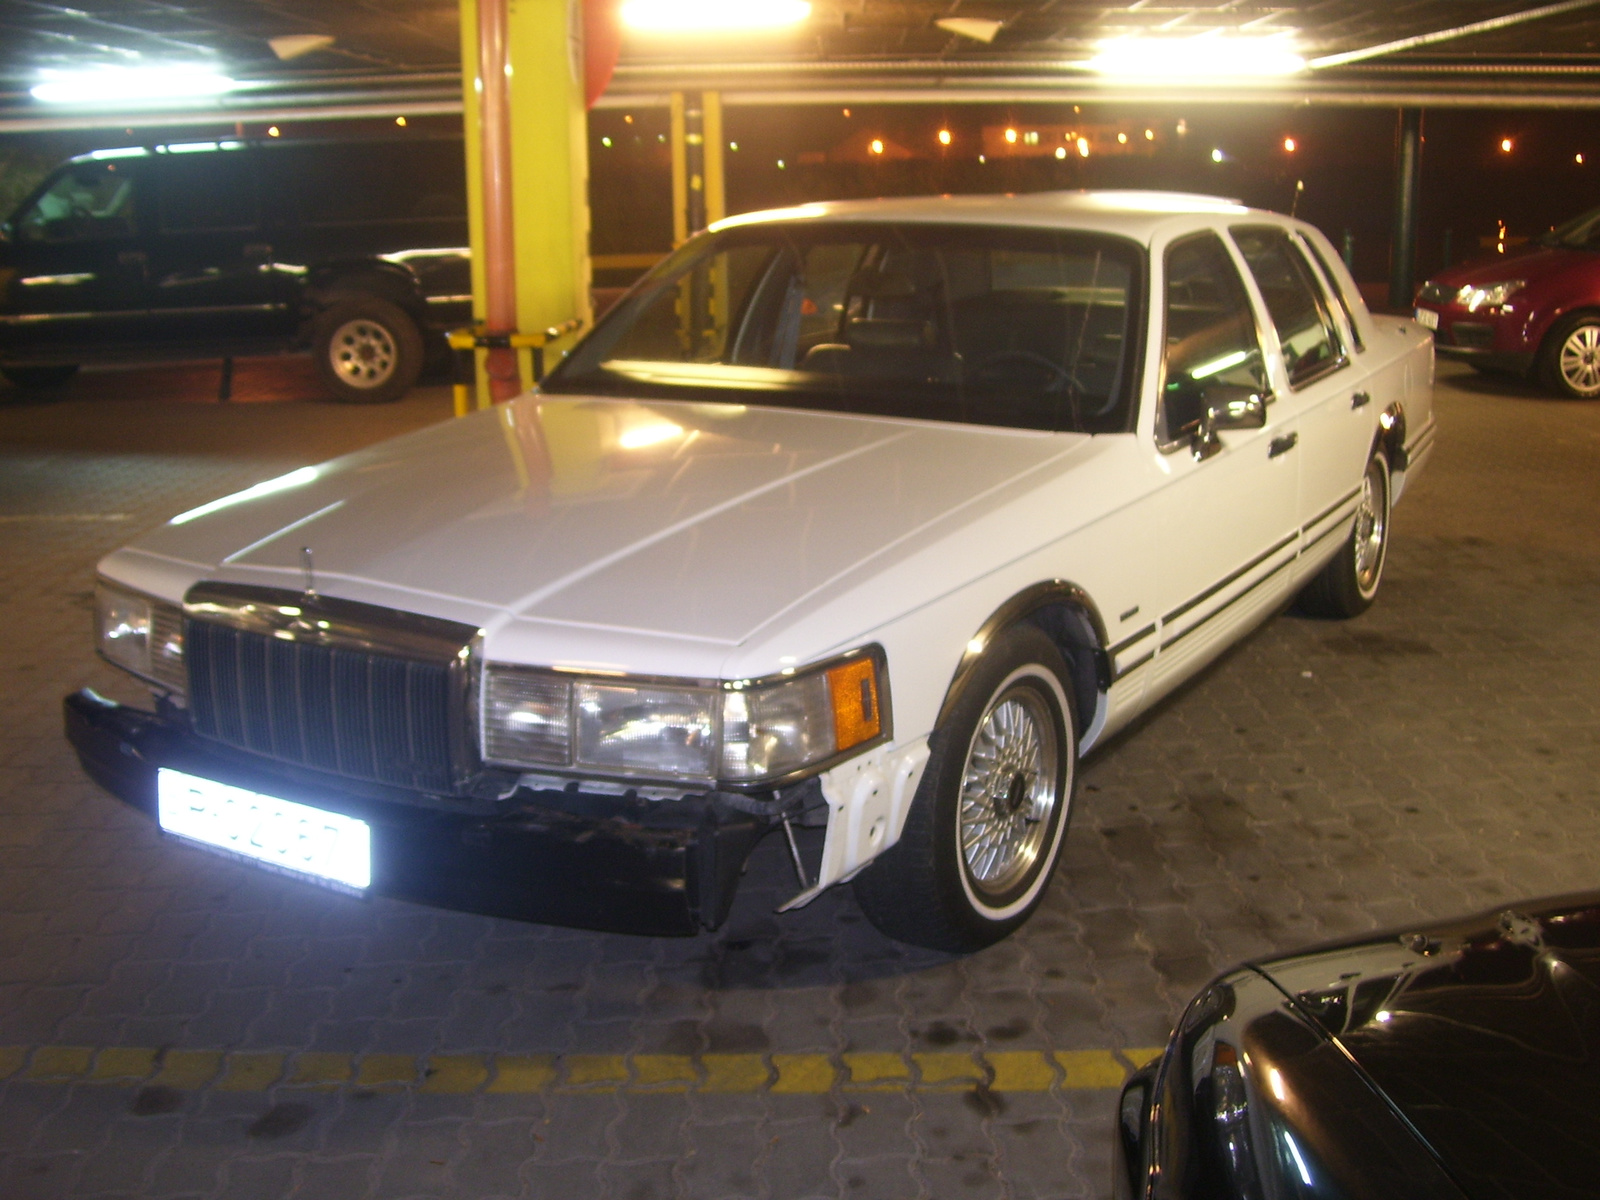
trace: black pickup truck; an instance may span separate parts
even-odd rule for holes
[[[471,290],[462,139],[426,137],[358,141],[213,141],[105,149],[70,159],[47,178],[0,227],[0,373],[19,386],[45,386],[66,380],[82,363],[223,356],[310,348],[330,395],[350,403],[395,400],[411,386],[445,330],[470,323]]]

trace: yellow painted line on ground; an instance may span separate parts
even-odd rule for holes
[[[114,1086],[159,1085],[181,1090],[263,1092],[278,1086],[311,1089],[414,1090],[440,1094],[613,1094],[757,1093],[822,1095],[837,1091],[885,1091],[961,1092],[981,1086],[995,1092],[1034,1093],[1056,1090],[1112,1090],[1120,1087],[1127,1075],[1126,1062],[1142,1063],[1160,1053],[1160,1047],[1101,1050],[895,1053],[881,1052],[669,1055],[665,1054],[611,1055],[351,1054],[324,1052],[234,1051],[37,1045],[0,1047],[0,1079],[35,1084],[85,1083]]]

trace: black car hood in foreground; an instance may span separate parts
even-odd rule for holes
[[[1600,1195],[1600,891],[1537,901],[1419,930],[1414,934],[1353,941],[1255,965],[1337,1041],[1429,1144],[1455,1182],[1474,1200],[1504,1197],[1528,1200]]]

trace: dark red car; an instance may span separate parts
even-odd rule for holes
[[[1434,330],[1438,355],[1463,360],[1483,370],[1529,376],[1565,395],[1580,398],[1600,398],[1600,211],[1597,207],[1541,236],[1524,251],[1452,267],[1426,282],[1418,293],[1416,318]]]

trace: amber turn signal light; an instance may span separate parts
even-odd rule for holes
[[[877,737],[882,729],[878,682],[876,678],[876,663],[870,657],[862,657],[837,666],[827,671],[837,751],[843,751]]]

